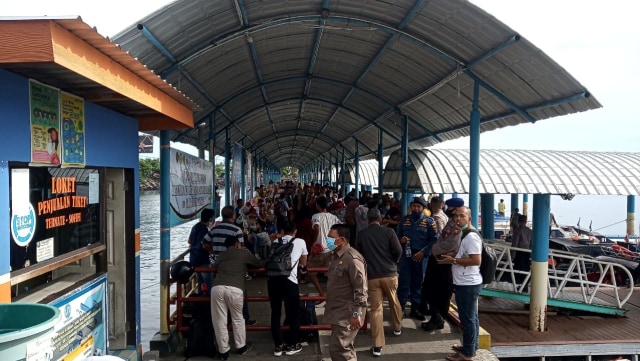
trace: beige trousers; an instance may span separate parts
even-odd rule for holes
[[[246,336],[245,321],[242,314],[243,300],[243,290],[235,287],[220,285],[212,287],[211,296],[211,315],[217,343],[218,352],[224,353],[230,350],[229,341],[229,335],[227,325],[227,308],[231,316],[234,340],[236,349],[243,347],[246,343]]]
[[[383,324],[383,307],[382,305],[383,297],[387,298],[389,304],[391,316],[391,325],[396,331],[401,329],[402,311],[397,297],[398,277],[388,277],[372,279],[368,280],[368,298],[370,305],[370,310],[368,314],[371,327],[371,333],[374,347],[381,347],[385,345],[385,340]]]
[[[357,358],[354,346],[354,340],[359,330],[349,330],[345,327],[333,324],[332,327],[332,331],[329,343],[330,356],[332,361],[340,361],[357,360]]]

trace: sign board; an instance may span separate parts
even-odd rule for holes
[[[205,160],[190,155],[175,149],[171,149],[170,154],[170,186],[171,192],[170,203],[172,211],[171,220],[171,227],[194,219],[202,209],[212,204],[213,178],[213,164]]]
[[[100,356],[108,354],[108,309],[107,305],[108,293],[107,275],[103,274],[76,289],[49,303],[61,311],[61,320],[54,327],[55,334],[51,342],[53,349],[53,361],[80,361],[90,356]]]

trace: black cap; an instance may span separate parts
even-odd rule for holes
[[[415,203],[419,204],[426,208],[428,206],[426,201],[419,197],[414,197],[410,203],[412,204]]]

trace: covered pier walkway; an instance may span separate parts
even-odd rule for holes
[[[230,159],[242,168],[240,188],[234,193],[226,186],[225,200],[246,199],[246,192],[259,183],[263,174],[275,174],[284,167],[296,168],[305,180],[325,180],[345,186],[348,164],[353,168],[353,186],[360,191],[360,161],[377,160],[378,169],[377,192],[399,191],[405,206],[414,191],[429,193],[468,193],[473,217],[476,223],[481,205],[493,207],[492,194],[501,188],[501,174],[485,173],[487,169],[479,144],[481,132],[599,108],[600,104],[590,92],[560,66],[514,30],[467,1],[434,0],[369,2],[350,0],[287,1],[285,6],[276,1],[231,1],[181,0],[159,9],[112,39],[196,103],[194,129],[160,130],[161,147],[167,148],[171,140],[191,144],[198,148],[202,156],[225,155],[225,184],[230,185]],[[557,189],[553,172],[542,171],[549,176],[523,181],[524,188],[505,189],[505,193],[534,193],[534,271],[532,276],[534,295],[532,311],[544,324],[547,252],[549,199],[552,194],[576,194],[564,183]],[[410,159],[430,145],[465,136],[471,136],[469,151],[458,155],[458,179],[422,181],[428,173],[423,164]],[[163,272],[167,272],[169,234],[164,231],[161,238]],[[445,171],[436,164],[435,175]],[[439,187],[425,192],[426,185]],[[384,157],[391,157],[384,167]],[[550,189],[535,188],[542,184]],[[639,194],[637,190],[623,194]]]

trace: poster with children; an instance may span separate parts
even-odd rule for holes
[[[61,142],[62,150],[62,167],[68,166],[81,167],[85,167],[85,138],[84,127],[85,123],[84,114],[84,100],[68,93],[61,92],[61,112],[62,122],[61,126],[62,130]]]
[[[59,90],[30,79],[29,89],[30,93],[30,117],[31,139],[31,162],[37,164],[60,165],[60,142],[59,133],[60,129],[59,94]]]

